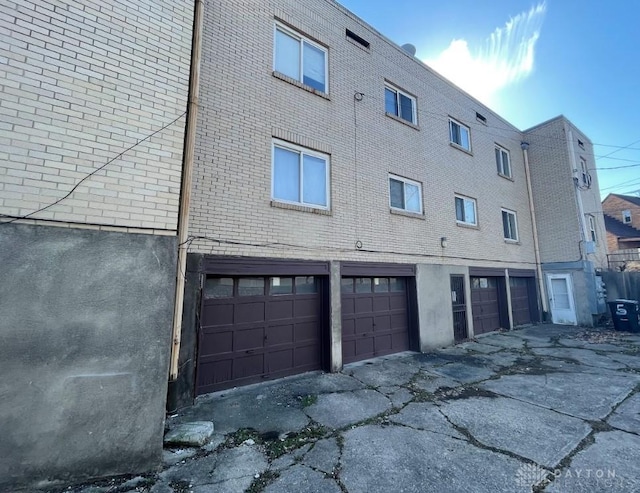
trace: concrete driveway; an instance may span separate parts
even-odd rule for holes
[[[196,405],[168,421],[169,428],[196,421],[213,421],[216,429],[204,447],[165,449],[165,466],[162,472],[125,481],[117,479],[64,491],[91,493],[150,491],[154,493],[202,492],[367,492],[587,492],[640,491],[640,335],[548,325],[541,325],[509,332],[489,334],[476,340],[426,354],[407,353],[349,366],[337,374],[311,374],[204,396]]]

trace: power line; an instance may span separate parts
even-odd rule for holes
[[[137,141],[132,145],[108,161],[85,176],[76,183],[66,195],[51,203],[27,214],[22,216],[12,216],[4,214],[0,214],[1,217],[10,218],[10,220],[0,222],[0,225],[10,224],[16,221],[25,219],[52,207],[67,199],[82,183],[121,157],[126,153],[143,143],[172,125],[184,116],[186,111],[170,122],[142,139]]]

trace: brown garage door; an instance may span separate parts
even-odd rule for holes
[[[501,327],[500,318],[499,290],[498,283],[498,278],[494,277],[471,277],[471,290],[472,310],[474,329],[474,334],[477,335],[496,330]]]
[[[210,277],[206,281],[203,297],[198,352],[196,394],[201,394],[232,387],[303,372],[321,369],[322,349],[320,278],[312,276],[284,277]]]
[[[342,341],[343,363],[347,363],[408,350],[409,346],[409,324],[406,279],[401,277],[342,277]]]
[[[515,326],[532,323],[529,294],[529,285],[530,281],[529,278],[519,277],[510,277],[509,281],[510,285],[513,316],[513,321]]]

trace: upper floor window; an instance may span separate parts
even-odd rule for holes
[[[588,215],[588,219],[590,236],[591,241],[596,242],[597,242],[596,230],[595,217],[592,215]]]
[[[417,124],[416,99],[412,96],[389,84],[385,84],[385,111],[388,113],[414,124]]]
[[[288,28],[276,23],[275,30],[274,70],[283,74],[323,93],[328,93],[327,82],[327,50],[323,47]]]
[[[632,218],[631,211],[629,210],[623,210],[622,213],[622,219],[624,224],[628,224],[632,222]]]
[[[477,225],[476,204],[476,200],[467,197],[459,196],[455,196],[456,220],[459,223],[470,225]]]
[[[506,209],[502,209],[502,217],[504,237],[507,241],[508,240],[518,241],[518,235],[516,213],[512,211]]]
[[[450,142],[458,146],[467,151],[471,152],[470,136],[470,132],[469,128],[456,120],[450,119],[449,124]]]
[[[497,169],[498,173],[506,177],[511,178],[512,176],[509,151],[505,149],[500,146],[496,145],[495,150],[495,154]]]
[[[581,173],[582,181],[583,185],[590,185],[590,178],[587,167],[587,162],[584,158],[580,157]]]
[[[389,175],[389,184],[390,208],[417,213],[422,213],[422,192],[420,183],[397,176],[393,175]]]
[[[279,201],[323,209],[329,209],[329,156],[321,153],[280,141],[274,141],[273,148],[272,185],[272,199]]]

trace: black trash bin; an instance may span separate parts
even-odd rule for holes
[[[636,332],[640,332],[640,302],[633,300],[618,299],[613,301],[608,302],[610,309],[615,329],[616,331]]]

